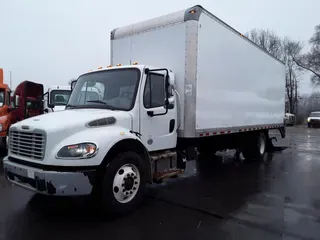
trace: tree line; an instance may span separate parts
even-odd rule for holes
[[[288,37],[279,37],[274,31],[267,29],[268,30],[260,29],[253,29],[245,34],[245,36],[275,57],[285,63],[286,69],[286,74],[285,78],[286,84],[286,111],[294,114],[298,114],[298,110],[302,105],[298,103],[303,97],[299,96],[299,92],[298,89],[302,74],[309,71],[311,74],[311,82],[315,88],[320,86],[320,24],[315,26],[313,35],[310,38],[308,42],[310,48],[308,52],[303,52],[305,46],[303,42],[294,40]],[[319,103],[320,103],[320,97],[314,98],[315,95],[320,96],[317,92],[309,96],[313,99],[309,101],[302,101],[304,104],[304,108],[306,108],[305,103],[308,102],[312,102],[313,108],[317,108],[320,112],[320,104],[316,107],[314,103],[316,98]],[[304,115],[308,114],[308,110]]]

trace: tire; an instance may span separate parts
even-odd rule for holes
[[[312,127],[311,126],[311,124],[308,124],[308,128]]]
[[[119,154],[112,160],[101,174],[103,175],[97,178],[101,180],[94,187],[92,195],[94,201],[95,207],[99,207],[96,210],[117,215],[120,215],[128,213],[136,209],[141,202],[144,194],[147,181],[146,178],[146,169],[143,158],[134,152],[125,152]]]
[[[264,156],[266,152],[267,148],[267,144],[268,144],[267,140],[266,135],[264,132],[260,132],[258,135],[253,138],[250,145],[243,149],[242,153],[246,161],[261,160]]]

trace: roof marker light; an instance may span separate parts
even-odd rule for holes
[[[138,65],[138,62],[133,62],[132,65]]]
[[[99,68],[98,66],[98,69],[102,69],[101,65]]]
[[[112,66],[112,65],[108,65],[107,68],[113,67]]]
[[[117,66],[123,66],[121,64],[117,64]]]

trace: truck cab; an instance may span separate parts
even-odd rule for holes
[[[11,105],[12,105],[12,124],[34,116],[40,115],[44,113],[43,108],[43,100],[44,90],[43,85],[30,81],[22,81],[16,88],[14,92],[12,97],[13,101]]]
[[[1,138],[1,150],[5,149],[7,146],[7,137],[9,133],[9,128],[12,124],[37,115],[43,114],[43,86],[44,85],[29,81],[24,81],[19,84],[16,88],[12,96],[10,96],[10,90],[3,91],[4,96],[6,96],[5,105],[7,114],[2,117],[0,121],[0,126],[2,127]],[[2,94],[0,89],[0,102]]]
[[[285,123],[287,126],[291,126],[295,125],[296,121],[296,117],[295,115],[288,112],[286,113],[285,114]]]
[[[103,69],[84,74],[79,77],[72,91],[66,110],[45,114],[22,121],[11,126],[9,137],[9,153],[4,162],[8,179],[18,185],[43,194],[56,195],[81,195],[101,193],[99,179],[104,176],[104,171],[107,164],[112,176],[111,184],[117,193],[114,197],[124,205],[132,201],[138,203],[146,183],[153,181],[154,173],[159,173],[163,178],[163,169],[172,170],[164,172],[168,177],[182,171],[175,168],[176,164],[175,153],[168,152],[156,153],[162,150],[175,148],[177,141],[177,107],[174,90],[174,74],[167,69],[161,69],[140,65],[130,65]],[[169,159],[166,165],[158,166],[150,159]],[[15,181],[22,175],[33,180],[31,182]],[[23,166],[20,173],[16,172],[15,168],[16,164]],[[35,143],[27,148],[20,149],[29,142]],[[80,171],[73,170],[80,167]],[[15,136],[24,136],[16,139]],[[107,201],[113,200],[108,197]],[[119,205],[116,209],[121,210]],[[43,184],[39,183],[44,180]]]
[[[11,121],[12,115],[10,105],[10,97],[11,91],[7,84],[4,83],[4,76],[3,69],[0,68],[0,149],[2,149],[5,147],[7,130],[11,124],[12,119]]]
[[[47,113],[55,111],[60,111],[64,110],[70,96],[71,90],[70,86],[62,86],[54,85],[47,89],[49,90],[45,93],[44,100],[44,112]]]

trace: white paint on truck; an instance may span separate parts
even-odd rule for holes
[[[66,110],[36,117],[19,122],[10,127],[8,156],[3,160],[6,177],[10,182],[33,191],[50,195],[91,195],[97,205],[104,209],[118,213],[128,211],[136,207],[141,201],[146,184],[158,181],[184,172],[186,160],[194,160],[197,154],[211,156],[217,151],[228,149],[240,149],[246,160],[260,160],[272,145],[268,135],[268,129],[279,129],[282,137],[286,135],[283,121],[285,90],[285,65],[271,56],[200,6],[195,6],[188,9],[139,23],[116,29],[111,32],[111,62],[113,66],[83,74],[75,82]],[[22,147],[29,142],[34,143],[28,148]],[[31,181],[24,181],[22,177],[31,178]]]

